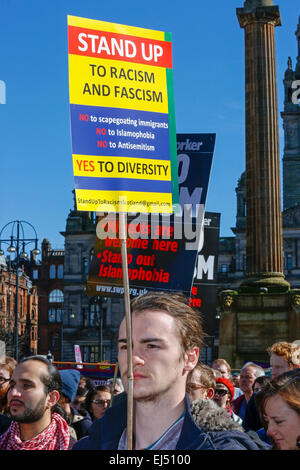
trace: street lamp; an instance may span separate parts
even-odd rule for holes
[[[31,243],[35,243],[35,247],[32,251],[32,255],[37,255],[41,253],[37,246],[38,239],[36,231],[32,224],[23,220],[15,220],[6,224],[0,231],[0,255],[4,255],[4,251],[2,249],[2,243],[10,246],[6,249],[10,254],[15,253],[15,265],[17,269],[16,274],[15,320],[14,331],[14,340],[15,358],[18,362],[18,332],[19,310],[19,301],[18,297],[19,283],[19,277],[18,268],[20,260],[24,260],[28,258],[28,256],[25,250],[26,246]],[[36,237],[32,238],[25,238],[25,233],[24,229],[28,225],[33,231]],[[2,235],[5,230],[9,230],[11,226],[11,230],[9,238],[2,238]],[[22,250],[20,253],[20,245],[22,245]]]
[[[94,304],[94,308],[95,320],[97,323],[98,328],[99,326],[99,358],[100,362],[102,362],[103,356],[103,298],[99,296],[93,296],[91,300],[91,304]]]

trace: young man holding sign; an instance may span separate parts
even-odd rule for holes
[[[227,431],[207,434],[196,424],[191,416],[189,398],[185,391],[188,372],[196,366],[202,341],[202,328],[200,318],[188,304],[185,298],[178,294],[170,294],[151,292],[132,300],[132,355],[134,384],[133,391],[134,406],[133,411],[133,449],[170,450],[216,449],[257,450],[256,446],[247,435],[241,432]],[[89,436],[78,441],[72,449],[76,450],[93,450],[102,449],[127,450],[126,415],[126,399],[124,401],[110,408],[102,419],[96,421],[90,429]],[[127,344],[125,319],[120,324],[118,343],[118,358],[122,380],[126,390],[128,388],[127,367]]]

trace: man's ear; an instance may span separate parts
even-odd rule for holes
[[[214,390],[213,388],[209,388],[207,389],[206,390],[206,398],[210,400],[213,398],[215,393],[214,394]]]
[[[60,397],[60,393],[56,390],[52,390],[52,391],[48,393],[48,398],[47,403],[50,408],[51,408],[59,401]]]
[[[199,347],[196,347],[196,346],[192,348],[185,352],[184,356],[185,360],[184,366],[184,370],[189,371],[194,369],[198,362],[199,354]]]

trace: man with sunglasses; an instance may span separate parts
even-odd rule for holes
[[[215,393],[216,384],[216,380],[212,369],[208,366],[199,362],[194,369],[188,373],[186,390],[189,395],[191,402],[196,400],[203,399],[211,400]]]

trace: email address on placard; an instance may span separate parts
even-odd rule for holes
[[[96,291],[99,292],[110,294],[124,294],[124,287],[114,286],[109,286],[97,285],[96,287]],[[147,293],[148,291],[147,289],[129,288],[129,294],[133,296],[139,296]]]
[[[114,206],[137,206],[137,207],[141,205],[145,207],[152,207],[150,206],[159,207],[168,207],[172,205],[168,202],[152,201],[145,201],[147,200],[140,201],[128,200],[124,201],[120,200],[112,200],[114,199],[109,200],[104,198],[105,199],[95,199],[91,198],[87,199],[82,198],[78,198],[78,202],[81,204],[88,204],[98,206],[104,204],[106,204]]]

